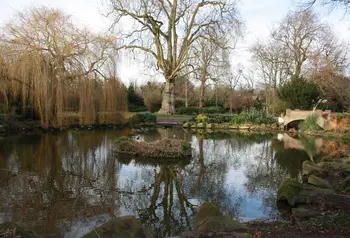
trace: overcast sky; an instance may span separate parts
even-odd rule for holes
[[[241,63],[248,67],[249,63],[249,55],[247,52],[248,47],[258,39],[262,39],[267,37],[272,26],[277,24],[289,11],[296,8],[295,0],[241,0],[238,6],[243,20],[246,25],[246,33],[244,39],[237,45],[237,49],[233,53],[232,61],[233,65]],[[31,6],[47,6],[55,8],[59,8],[63,10],[74,17],[75,22],[86,26],[96,32],[103,32],[108,29],[109,24],[108,20],[102,15],[104,8],[100,0],[8,0],[0,0],[0,26],[8,22],[15,13]],[[344,12],[340,10],[336,10],[329,13],[327,9],[322,7],[315,7],[315,11],[319,14],[321,19],[331,24],[334,28],[336,35],[345,40],[350,42],[350,21],[349,17],[344,16]],[[122,80],[126,83],[136,78],[139,83],[147,79],[147,75],[143,74],[148,70],[141,65],[136,63],[131,59],[123,59],[119,66],[119,73]]]

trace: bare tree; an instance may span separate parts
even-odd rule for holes
[[[205,91],[207,86],[209,86],[208,82],[210,81],[215,82],[219,81],[220,75],[219,71],[223,69],[225,63],[222,56],[222,51],[227,50],[225,46],[225,42],[220,43],[216,42],[209,41],[205,39],[201,39],[196,43],[194,44],[193,49],[193,57],[192,61],[194,66],[194,73],[196,77],[200,82],[199,95],[199,106],[201,109],[204,105]]]
[[[290,66],[291,61],[285,48],[282,44],[277,44],[279,43],[273,40],[265,44],[258,42],[253,45],[250,49],[250,51],[252,54],[252,58],[255,64],[255,68],[258,76],[262,84],[265,89],[266,103],[271,104],[276,97],[277,93],[277,88],[287,80],[289,74]]]
[[[320,42],[321,33],[323,33],[326,29],[324,24],[320,22],[316,15],[310,10],[306,10],[308,11],[289,13],[287,16],[280,24],[278,28],[273,31],[271,35],[275,42],[280,44],[287,50],[288,54],[287,56],[292,59],[290,73],[293,77],[298,78],[302,75],[302,67],[306,62],[310,56],[317,46],[317,43]]]
[[[317,0],[308,0],[302,2],[302,7],[306,8],[310,8],[312,6],[317,2],[321,2],[322,5],[330,7],[331,11],[332,10],[336,8],[341,8],[341,7],[345,8],[345,9],[347,13],[350,8],[350,1],[348,0],[321,0],[323,1]]]
[[[226,83],[228,87],[228,93],[227,100],[230,113],[232,113],[233,112],[233,108],[236,102],[236,94],[235,92],[236,88],[239,84],[241,77],[243,73],[243,66],[241,65],[237,65],[236,69],[233,73],[231,70],[225,78]]]
[[[124,40],[118,49],[124,49],[139,50],[152,57],[156,63],[157,69],[160,69],[164,76],[165,80],[165,87],[163,93],[162,105],[159,113],[166,114],[171,114],[175,112],[174,84],[179,76],[179,72],[184,69],[189,53],[191,47],[197,40],[211,37],[206,33],[210,31],[219,32],[229,32],[232,27],[241,23],[238,19],[236,5],[235,1],[225,0],[118,0],[108,0],[110,8],[109,15],[114,15],[114,25],[118,24],[121,26],[123,18],[132,21],[133,25],[126,27],[122,27],[121,32]]]

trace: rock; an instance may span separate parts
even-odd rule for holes
[[[317,165],[312,163],[311,161],[307,160],[303,162],[302,167],[302,175],[311,175],[322,171],[322,168],[321,167]]]
[[[289,206],[294,207],[298,204],[309,204],[313,203],[312,198],[313,194],[314,195],[333,194],[335,193],[332,189],[328,189],[320,188],[310,185],[306,184],[302,184],[297,181],[294,179],[288,178],[281,184],[278,190],[277,198],[277,202],[281,202],[286,201],[288,202]]]
[[[133,216],[126,216],[115,219],[111,220],[100,226],[95,229],[87,234],[82,237],[84,238],[139,238],[151,238],[152,236],[143,228],[138,220]]]
[[[214,231],[220,231],[228,229],[237,230],[241,231],[242,229],[246,229],[246,227],[242,224],[228,216],[212,216],[203,221],[204,222],[196,225],[195,231],[207,232]]]
[[[350,176],[350,164],[344,164],[342,168],[341,169],[342,174],[345,176]]]
[[[214,205],[210,203],[205,203],[200,206],[198,213],[195,218],[195,232],[188,232],[181,234],[180,238],[191,237],[238,237],[236,238],[245,237],[251,237],[247,234],[247,230],[246,226],[228,216],[223,215],[219,208]],[[218,233],[226,233],[231,236],[227,236],[224,234],[218,235]]]
[[[310,175],[308,179],[308,183],[320,188],[325,188],[332,189],[331,185],[325,180],[315,175]]]
[[[287,201],[290,206],[294,206],[295,204],[296,196],[300,193],[303,188],[302,184],[297,181],[294,179],[289,178],[285,180],[284,180],[280,186],[279,187],[277,195],[277,202],[283,201]]]
[[[322,211],[318,211],[312,210],[313,209],[309,206],[299,206],[295,208],[292,208],[292,215],[296,218],[308,218],[316,216],[320,214],[321,212]]]
[[[12,237],[31,238],[38,238],[40,237],[34,234],[34,233],[20,226],[15,223],[11,222],[5,222],[0,224],[0,237]]]
[[[221,216],[223,215],[219,208],[211,203],[205,203],[201,205],[195,218],[195,227],[196,227],[201,224],[206,220],[211,217],[216,216]]]
[[[328,173],[334,171],[339,171],[343,164],[342,162],[332,161],[334,162],[322,162],[318,163],[318,167],[319,165],[322,169],[322,171]]]

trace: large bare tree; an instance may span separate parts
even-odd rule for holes
[[[163,96],[162,105],[159,113],[166,114],[171,114],[175,112],[175,108],[174,85],[180,75],[180,72],[185,68],[191,46],[199,39],[206,39],[210,38],[209,32],[229,32],[231,28],[239,23],[235,0],[128,0],[108,0],[110,9],[108,14],[114,17],[114,25],[119,25],[122,37],[124,41],[117,49],[124,49],[139,50],[150,56],[156,63],[157,68],[163,73],[165,80],[165,86],[163,92]],[[126,27],[125,23],[133,22]]]
[[[288,52],[288,56],[292,61],[291,63],[290,74],[297,78],[301,76],[303,67],[311,54],[315,51],[321,39],[323,33],[328,30],[323,23],[319,21],[317,15],[310,10],[300,12],[293,12],[289,13],[276,29],[274,29],[271,35],[274,40],[276,44],[280,44]]]
[[[303,6],[304,7],[309,8],[317,2],[321,2],[322,5],[330,7],[330,9],[340,8],[343,7],[347,12],[350,8],[350,1],[348,0],[321,0],[323,1],[317,0],[307,0],[302,2]]]

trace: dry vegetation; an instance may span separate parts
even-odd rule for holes
[[[30,110],[40,119],[42,128],[60,127],[70,123],[72,118],[80,124],[95,124],[99,118],[98,112],[115,114],[119,111],[125,111],[127,107],[125,87],[117,77],[115,68],[116,64],[115,39],[111,37],[92,34],[88,30],[79,28],[74,24],[69,16],[58,10],[47,8],[34,8],[19,14],[8,24],[3,27],[0,44],[0,104],[2,104],[2,113],[10,113],[10,106],[15,100],[20,101],[24,110]],[[106,115],[101,122],[107,122]]]
[[[124,154],[136,156],[141,156],[149,158],[177,158],[186,157],[188,153],[189,153],[191,149],[190,145],[180,140],[172,139],[168,139],[157,141],[152,142],[134,141],[126,138],[118,141],[117,144],[117,151]]]

